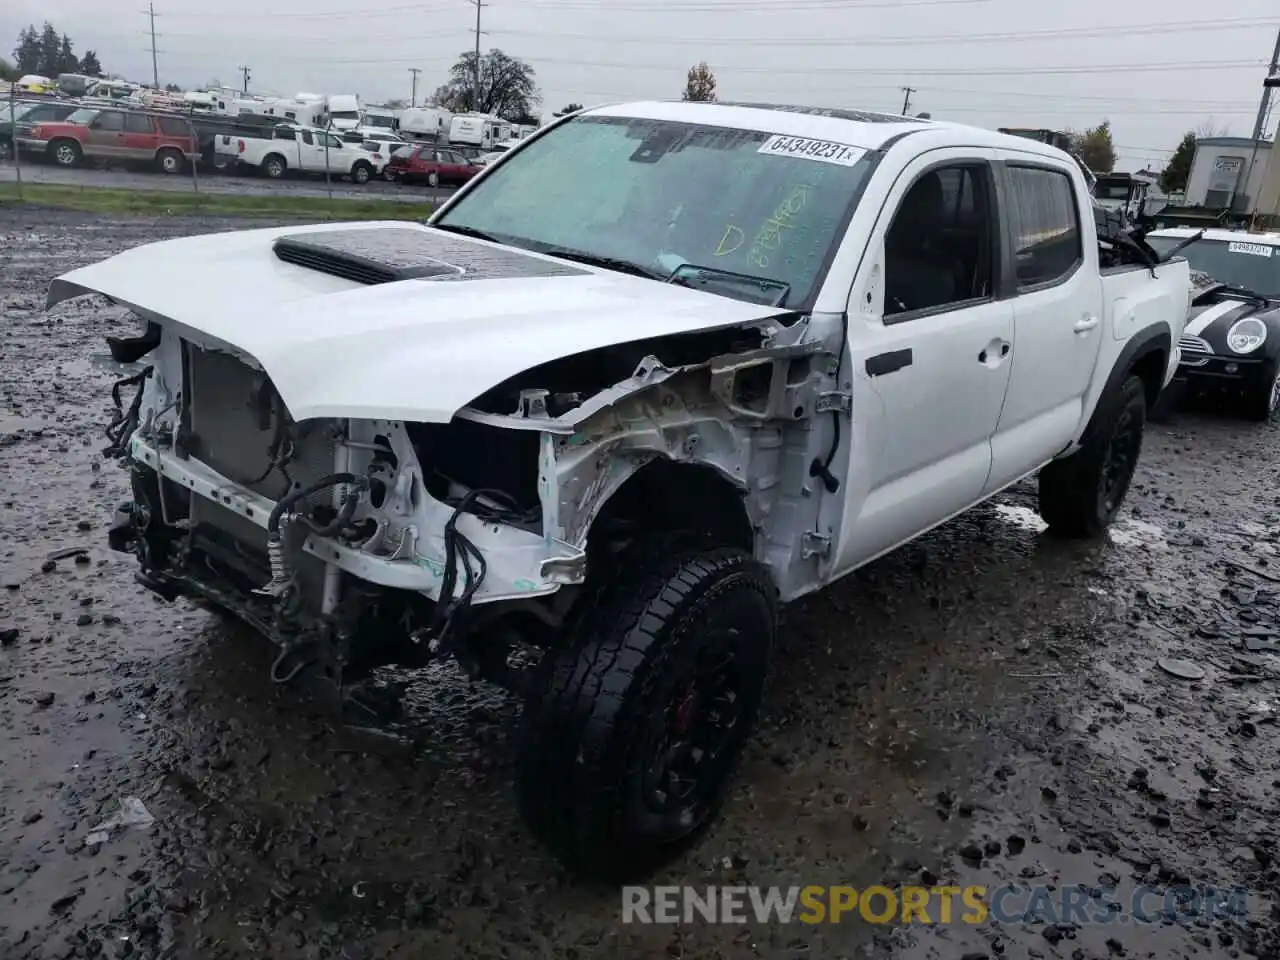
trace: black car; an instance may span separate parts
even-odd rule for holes
[[[1208,230],[1177,253],[1189,261],[1194,283],[1186,327],[1179,342],[1180,359],[1174,382],[1178,390],[1228,392],[1239,396],[1250,419],[1268,420],[1280,406],[1280,234],[1253,234],[1241,231]],[[1200,232],[1189,228],[1170,228],[1150,232],[1145,241],[1163,257]]]
[[[78,108],[77,104],[55,101],[18,101],[13,106],[13,114],[16,114],[16,125],[7,102],[0,102],[0,160],[9,160],[13,155],[15,132],[18,137],[30,132],[37,123],[62,121]]]

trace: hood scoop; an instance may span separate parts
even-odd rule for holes
[[[543,259],[509,248],[496,247],[443,231],[413,227],[379,226],[285,234],[273,240],[274,254],[284,262],[367,285],[374,285],[414,279],[442,281],[589,275],[587,270],[558,261]]]
[[[461,268],[432,256],[427,251],[431,240],[418,230],[394,228],[358,229],[307,233],[280,236],[272,243],[276,257],[285,262],[367,285],[373,285],[413,279],[430,279],[460,277],[466,272]]]

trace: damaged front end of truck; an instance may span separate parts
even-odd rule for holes
[[[160,295],[154,308],[127,282],[115,283],[109,261],[55,281],[48,303],[96,292],[130,307],[146,325],[141,336],[110,341],[114,356],[135,368],[112,389],[117,411],[104,452],[129,470],[133,497],[119,506],[109,534],[112,548],[137,555],[139,582],[167,599],[184,596],[231,612],[275,642],[272,678],[283,683],[305,674],[350,702],[375,667],[392,664],[414,667],[450,655],[473,675],[519,691],[528,675],[516,650],[560,643],[629,541],[661,531],[737,545],[788,577],[819,581],[815,557],[799,554],[802,530],[815,521],[817,496],[807,500],[813,420],[820,415],[837,347],[806,335],[807,321],[780,309],[751,307],[752,320],[723,316],[710,328],[650,330],[657,335],[605,344],[606,333],[578,353],[522,347],[537,361],[475,391],[464,404],[423,400],[420,412],[396,398],[434,395],[456,380],[468,355],[443,333],[421,341],[449,357],[411,381],[388,369],[385,349],[359,373],[358,331],[342,330],[343,347],[313,352],[301,325],[289,351],[290,320],[263,316],[277,331],[256,333],[194,310],[186,317]],[[463,288],[469,285],[393,278],[377,286],[380,304],[350,305],[351,314],[393,306],[392,286]],[[494,363],[495,344],[473,329],[477,365]],[[387,322],[368,335],[395,349],[397,324]],[[372,292],[363,280],[335,290],[334,301]]]

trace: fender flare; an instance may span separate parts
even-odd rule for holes
[[[1119,388],[1140,361],[1149,356],[1159,353],[1164,355],[1165,361],[1161,371],[1167,370],[1168,360],[1173,348],[1171,329],[1165,323],[1155,323],[1132,335],[1120,353],[1099,396],[1082,437],[1087,437],[1094,427],[1104,398]],[[1162,381],[1156,391],[1157,396],[1165,388],[1162,371]]]

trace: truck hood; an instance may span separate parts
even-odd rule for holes
[[[672,335],[752,325],[764,326],[795,314],[776,307],[747,303],[684,287],[592,268],[407,222],[370,222],[259,229],[188,237],[140,246],[56,278],[48,291],[47,306],[88,293],[98,293],[201,344],[245,354],[266,371],[294,419],[342,417],[446,423],[473,399],[521,372],[556,359],[614,345]]]

